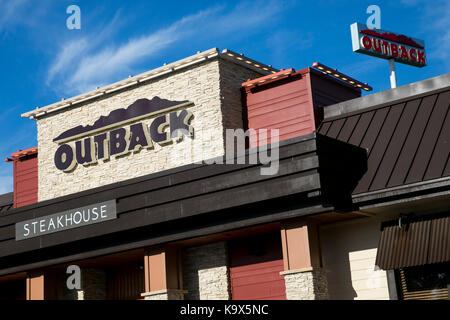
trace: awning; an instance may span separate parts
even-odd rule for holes
[[[383,223],[381,234],[378,246],[377,255],[375,264],[382,269],[389,270],[435,263],[440,263],[450,261],[450,213],[429,216],[431,215],[412,218],[404,219],[400,228],[398,220],[394,220]]]

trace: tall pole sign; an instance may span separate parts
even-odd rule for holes
[[[395,62],[406,64],[418,67],[426,67],[425,42],[421,40],[403,35],[390,32],[379,29],[371,29],[367,26],[359,23],[353,23],[351,26],[351,34],[353,51],[389,60],[389,66],[391,85],[392,89],[396,87],[395,67]]]

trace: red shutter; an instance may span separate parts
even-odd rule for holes
[[[278,234],[268,236],[236,240],[231,242],[229,246],[231,295],[233,300],[286,300],[284,277],[279,274],[283,269],[283,264],[281,242],[281,236]]]

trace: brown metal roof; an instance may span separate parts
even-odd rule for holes
[[[450,176],[450,107],[450,90],[448,86],[437,92],[427,93],[411,98],[371,107],[330,118],[323,121],[319,129],[319,133],[364,148],[368,149],[368,170],[358,184],[353,193],[357,194]]]
[[[382,269],[387,270],[416,266],[435,263],[440,263],[450,261],[450,218],[449,213],[436,215],[432,218],[426,217],[413,218],[408,221],[400,228],[398,224],[398,220],[389,221],[383,225],[379,242],[376,260],[375,264]]]
[[[0,215],[2,215],[6,213],[9,210],[13,208],[13,192],[9,193],[0,195]]]

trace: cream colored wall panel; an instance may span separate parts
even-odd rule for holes
[[[389,299],[386,272],[382,270],[376,270],[375,263],[377,248],[380,232],[380,223],[388,218],[386,217],[373,217],[322,226],[320,232],[324,265],[327,270],[328,286],[330,299]]]
[[[376,258],[377,249],[375,248],[371,249],[363,250],[359,251],[349,252],[349,259],[352,260],[360,260],[367,259]]]
[[[352,285],[354,289],[358,292],[361,292],[365,290],[372,290],[377,289],[388,288],[387,283],[385,272],[384,274],[382,274],[368,275],[366,278],[357,280],[356,279],[352,279]]]
[[[365,290],[358,290],[357,292],[357,296],[353,299],[358,300],[389,300],[389,296],[387,292],[388,291],[387,287],[383,287],[381,288],[376,288]]]
[[[370,269],[370,270],[374,270],[375,266],[375,257],[371,258],[362,259],[354,260],[349,259],[350,265],[350,269],[352,272],[357,271],[362,271]]]

